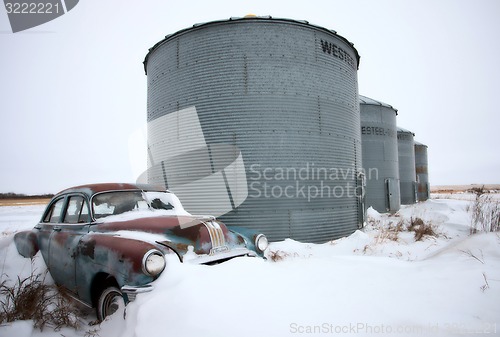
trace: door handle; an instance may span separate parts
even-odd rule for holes
[[[58,232],[61,231],[61,227],[57,226],[56,226],[52,228],[54,229],[53,230]]]

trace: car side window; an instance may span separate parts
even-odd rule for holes
[[[74,224],[79,223],[84,223],[89,222],[89,212],[86,200],[81,196],[69,196],[68,202],[64,218],[64,223]]]
[[[50,223],[56,223],[60,222],[60,219],[62,208],[64,204],[64,198],[61,198],[53,204],[52,205],[47,213],[44,218],[43,222]]]

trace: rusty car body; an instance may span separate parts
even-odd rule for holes
[[[39,223],[31,230],[16,233],[14,239],[18,252],[25,257],[33,257],[39,250],[56,284],[63,286],[71,296],[90,307],[96,308],[97,316],[100,321],[118,309],[120,300],[126,303],[134,299],[136,295],[153,289],[152,283],[164,270],[169,257],[175,257],[175,261],[205,264],[218,263],[235,257],[246,256],[262,256],[268,244],[266,237],[262,234],[238,228],[229,228],[213,217],[192,215],[185,211],[177,197],[165,189],[146,185],[108,183],[87,185],[70,188],[56,194],[49,203]]]

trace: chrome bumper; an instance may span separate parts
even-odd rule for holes
[[[130,302],[134,301],[138,293],[139,294],[149,292],[153,290],[155,288],[150,284],[145,284],[147,285],[139,286],[130,286],[126,285],[121,288],[122,293],[125,294]]]
[[[258,255],[253,251],[249,250],[245,248],[238,249],[233,249],[226,251],[216,253],[212,255],[206,254],[202,255],[188,256],[184,256],[183,262],[187,263],[198,264],[206,264],[223,260],[227,260],[232,258],[246,256],[254,257]]]

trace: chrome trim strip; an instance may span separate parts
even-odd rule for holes
[[[209,255],[213,255],[222,252],[226,251],[229,249],[226,245],[224,234],[222,229],[220,225],[214,220],[206,221],[200,220],[204,224],[208,231],[212,245]]]
[[[91,304],[89,304],[78,298],[73,294],[68,291],[64,294],[67,295],[73,300],[84,306],[89,309],[91,309],[93,308]]]
[[[217,247],[224,246],[225,246],[225,240],[222,229],[218,223],[214,221],[212,221],[210,222],[213,227],[215,232],[216,242]]]
[[[149,292],[153,290],[155,288],[150,284],[145,284],[147,285],[139,286],[132,286],[124,285],[121,289],[122,293],[126,294],[130,302],[135,300],[136,296],[139,294]]]
[[[238,248],[232,249],[227,251],[218,253],[213,255],[203,254],[205,255],[199,255],[196,257],[182,260],[186,263],[199,264],[204,264],[232,258],[236,257],[247,256],[255,257],[256,253],[252,251],[245,248]]]

